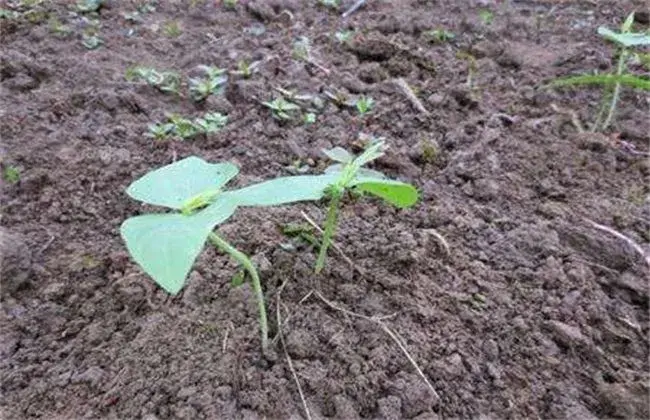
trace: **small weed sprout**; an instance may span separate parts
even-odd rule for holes
[[[363,116],[367,114],[374,108],[375,102],[371,97],[361,96],[363,97],[358,98],[355,103],[355,106],[360,115]]]
[[[326,68],[319,63],[313,58],[311,50],[311,41],[306,36],[301,36],[294,42],[292,52],[292,57],[297,60],[303,61],[319,69],[325,73],[329,75],[330,70]]]
[[[7,182],[11,184],[15,184],[19,182],[20,180],[20,173],[18,169],[14,166],[9,165],[5,166],[2,173],[3,179]]]
[[[299,106],[293,103],[286,100],[282,97],[279,97],[269,102],[262,102],[262,104],[270,109],[274,118],[285,121],[293,119],[294,115],[300,108]]]
[[[251,76],[259,70],[259,66],[261,63],[261,61],[257,61],[250,63],[245,60],[240,60],[237,64],[237,70],[231,71],[231,74],[235,75],[240,76],[246,79],[250,78]]]
[[[333,10],[337,10],[340,6],[340,0],[318,0],[318,3],[322,6]]]
[[[103,44],[103,40],[97,35],[93,34],[83,34],[82,37],[82,45],[86,48],[90,50],[93,50],[98,48]]]
[[[628,61],[633,55],[632,47],[650,45],[650,33],[635,33],[631,31],[634,20],[634,11],[625,20],[621,27],[621,32],[616,32],[604,27],[598,27],[598,34],[618,45],[618,58],[615,73],[589,74],[561,78],[551,82],[550,86],[565,87],[570,86],[593,85],[603,86],[605,88],[600,111],[591,127],[591,131],[605,131],[613,121],[616,111],[622,87],[625,86],[650,92],[650,80],[628,72]]]
[[[334,35],[339,44],[345,44],[349,42],[353,37],[355,35],[355,31],[351,30],[339,30],[341,31],[337,31]]]
[[[444,29],[437,29],[433,30],[427,31],[422,34],[431,42],[436,43],[443,43],[451,41],[455,38],[455,34]]]
[[[187,140],[195,137],[200,134],[207,135],[215,133],[221,130],[227,123],[228,117],[217,112],[205,114],[203,117],[198,117],[193,120],[177,115],[170,115],[167,122],[158,124],[152,124],[148,126],[148,131],[145,136],[159,140],[165,140],[171,137],[179,138],[182,140]]]
[[[76,4],[76,10],[81,13],[89,13],[98,12],[103,5],[104,0],[78,0]]]
[[[410,207],[416,203],[418,196],[417,190],[410,184],[389,180],[380,172],[363,168],[366,164],[381,157],[387,149],[384,141],[379,139],[372,139],[362,154],[355,157],[343,148],[338,147],[323,151],[331,160],[338,162],[326,169],[326,173],[336,175],[335,180],[328,186],[326,193],[330,201],[321,246],[315,266],[315,272],[319,273],[324,267],[327,251],[331,243],[336,227],[340,203],[346,191],[354,188],[355,191],[362,193],[366,192],[375,195],[400,208]]]
[[[304,114],[303,120],[305,124],[314,124],[316,121],[316,114],[311,112]]]
[[[51,17],[48,22],[48,26],[50,30],[55,36],[63,38],[69,36],[73,31],[69,26],[64,24],[59,20],[55,17]]]
[[[204,100],[210,95],[222,93],[227,80],[226,69],[202,65],[198,67],[205,73],[205,77],[201,78],[194,78],[190,79],[189,84],[190,95],[194,101],[199,102]]]
[[[145,135],[159,141],[166,140],[174,131],[174,124],[168,123],[161,124],[150,124],[148,127],[148,131]]]
[[[231,10],[235,9],[238,3],[238,0],[222,0],[224,7]]]
[[[126,75],[126,80],[143,80],[152,86],[163,92],[178,94],[180,89],[181,79],[179,73],[168,71],[159,71],[153,68],[145,67],[135,67],[127,70]]]
[[[487,9],[483,9],[478,12],[478,14],[480,19],[484,25],[488,26],[492,24],[494,17],[494,16],[493,12]]]
[[[180,36],[183,32],[181,27],[179,23],[175,20],[171,20],[163,23],[162,28],[163,33],[166,37],[171,38],[176,38]]]

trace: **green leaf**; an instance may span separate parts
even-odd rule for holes
[[[548,85],[562,87],[567,86],[590,85],[612,86],[619,84],[630,87],[645,90],[650,90],[650,80],[629,74],[616,75],[614,74],[602,74],[598,75],[585,75],[573,76],[562,78],[553,81]]]
[[[388,148],[385,144],[385,142],[380,140],[375,142],[371,144],[365,149],[363,153],[356,157],[353,162],[356,167],[360,168],[366,164],[383,156],[385,152]]]
[[[353,180],[352,184],[357,190],[369,193],[381,198],[399,208],[404,208],[413,206],[417,201],[418,197],[418,193],[415,187],[409,184],[386,179],[368,178],[364,177]]]
[[[220,188],[238,173],[238,168],[230,163],[210,164],[199,158],[193,156],[160,168],[145,175],[131,184],[126,191],[128,195],[137,200],[150,204],[163,206],[179,210],[183,208],[187,201],[206,191]]]
[[[342,147],[335,147],[331,149],[322,149],[322,152],[329,158],[334,161],[346,164],[350,162],[354,159],[354,156]]]
[[[598,27],[598,34],[609,40],[613,41],[625,47],[629,47],[650,45],[650,34],[644,33],[618,33],[604,27]]]
[[[295,202],[317,200],[323,197],[325,189],[331,184],[335,182],[339,174],[336,173],[332,174],[282,177],[259,183],[237,190],[229,191],[222,194],[224,198],[230,200],[237,205],[244,206],[272,206]]]
[[[189,216],[178,214],[152,214],[133,217],[126,220],[122,225],[120,231],[128,250],[133,258],[156,283],[170,294],[176,294],[182,289],[186,278],[195,260],[203,248],[209,234],[215,226],[229,218],[234,212],[236,207],[225,200],[219,200],[201,211]]]

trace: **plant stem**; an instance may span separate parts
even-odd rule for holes
[[[616,110],[617,104],[619,98],[621,87],[621,83],[617,82],[614,89],[608,113],[606,118],[602,126],[602,131],[606,130],[610,124],[613,118],[614,114]],[[619,58],[617,66],[617,71],[616,75],[620,77],[625,70],[625,65],[628,55],[628,49],[622,49]]]
[[[242,265],[251,276],[253,289],[257,300],[259,313],[262,349],[262,353],[266,354],[268,347],[268,324],[266,311],[263,291],[261,285],[258,273],[254,265],[248,256],[235,248],[214,232],[209,235],[210,242],[218,248],[229,255]]]
[[[326,223],[321,246],[318,257],[316,262],[315,271],[316,274],[320,273],[324,266],[328,248],[335,231],[338,213],[338,208],[343,192],[341,191],[333,191],[331,195],[331,199],[328,211]]]

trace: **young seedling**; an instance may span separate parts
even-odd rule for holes
[[[238,3],[238,0],[222,0],[223,2],[224,7],[227,9],[234,10],[236,7]]]
[[[237,64],[237,70],[231,71],[231,74],[235,75],[240,76],[246,79],[250,78],[252,75],[258,71],[258,68],[262,61],[257,61],[250,63],[245,60],[240,60]]]
[[[147,214],[129,218],[121,224],[120,233],[132,257],[147,274],[161,287],[173,296],[181,290],[196,259],[208,240],[219,249],[232,257],[248,272],[258,305],[262,348],[264,354],[268,347],[268,327],[263,290],[257,270],[248,256],[236,249],[217,233],[213,231],[215,227],[230,218],[238,206],[274,206],[301,201],[320,200],[327,186],[336,179],[335,175],[309,175],[278,178],[232,191],[223,191],[224,185],[238,174],[239,169],[231,163],[210,164],[197,157],[190,157],[150,172],[131,184],[125,192],[134,199],[149,204],[173,209],[172,213]]]
[[[210,95],[222,93],[227,79],[226,70],[219,68],[207,66],[200,66],[199,68],[205,73],[205,77],[200,79],[190,79],[189,83],[190,85],[190,94],[193,100],[199,102],[204,100]]]
[[[89,13],[98,12],[103,5],[104,0],[78,0],[76,4],[76,10],[81,13]]]
[[[210,134],[215,133],[221,130],[227,123],[228,117],[221,114],[217,112],[213,113],[204,114],[203,118],[199,118],[195,119],[195,126],[197,126],[202,133],[206,134]]]
[[[339,44],[345,44],[349,42],[355,34],[355,31],[351,30],[339,30],[341,31],[337,31],[334,35]]]
[[[171,38],[176,38],[180,36],[183,32],[181,27],[179,23],[175,20],[171,20],[163,23],[162,27],[163,33],[166,37]]]
[[[494,17],[494,16],[493,12],[487,9],[483,9],[478,12],[478,14],[481,21],[482,21],[484,25],[488,26],[492,24]]]
[[[433,30],[427,31],[422,34],[429,40],[434,43],[443,43],[451,41],[455,38],[455,34],[444,29],[437,29]]]
[[[605,87],[605,93],[602,100],[601,109],[590,131],[605,131],[613,121],[620,96],[621,88],[625,86],[650,92],[650,80],[633,74],[627,71],[628,60],[633,56],[631,48],[650,45],[650,33],[638,33],[630,32],[634,21],[634,13],[631,13],[621,26],[621,32],[616,32],[604,27],[598,27],[598,34],[618,45],[618,60],[615,73],[572,76],[555,80],[549,85],[559,87],[589,85],[597,85]]]
[[[293,119],[294,115],[300,108],[299,106],[291,102],[287,101],[282,97],[279,97],[269,102],[262,102],[262,104],[270,109],[272,113],[273,117],[279,120],[284,121]]]
[[[148,137],[150,137],[160,141],[165,140],[174,132],[175,128],[174,124],[168,123],[164,123],[162,124],[150,124],[148,127],[148,133],[144,134]]]
[[[362,154],[355,157],[343,148],[338,147],[322,151],[332,160],[337,162],[326,169],[326,174],[335,175],[335,179],[328,187],[326,193],[330,201],[321,246],[315,266],[315,272],[319,273],[324,267],[327,251],[331,243],[336,227],[340,203],[346,191],[352,189],[358,192],[372,194],[381,198],[399,208],[411,207],[417,202],[418,192],[412,185],[388,179],[380,172],[363,168],[366,164],[382,156],[388,148],[382,140],[375,140],[369,143]]]
[[[19,182],[20,180],[20,173],[18,169],[14,166],[8,165],[4,167],[2,174],[5,181],[11,184],[15,184]]]
[[[340,6],[340,0],[318,0],[318,3],[322,6],[333,10],[337,10]]]
[[[88,49],[93,50],[98,48],[104,43],[102,39],[98,36],[97,35],[83,34],[82,37],[82,45]]]
[[[361,96],[363,97],[358,98],[355,103],[355,106],[360,115],[363,116],[367,114],[374,108],[375,102],[371,97]]]
[[[180,76],[178,73],[170,71],[159,71],[153,68],[145,67],[136,67],[126,71],[126,80],[143,80],[152,86],[165,93],[173,93],[178,94],[180,88],[181,80]]]

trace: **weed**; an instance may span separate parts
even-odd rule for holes
[[[438,147],[433,143],[428,141],[424,141],[421,146],[421,154],[423,162],[431,164],[435,163],[438,158],[439,154]]]
[[[78,0],[76,4],[76,10],[81,13],[91,13],[99,11],[103,5],[104,1],[102,0]]]
[[[628,72],[627,66],[629,59],[634,57],[630,48],[634,47],[650,45],[650,33],[637,33],[631,32],[634,16],[634,11],[625,20],[621,27],[621,32],[616,32],[604,27],[598,27],[598,34],[618,45],[618,58],[615,72],[602,74],[586,74],[561,78],[554,81],[549,85],[559,87],[589,85],[598,85],[604,87],[605,91],[602,101],[601,108],[590,131],[605,131],[613,121],[620,96],[621,90],[623,86],[650,91],[650,79],[638,76]]]
[[[174,20],[170,20],[163,23],[162,28],[163,33],[166,37],[171,38],[176,38],[183,34],[182,29],[178,22]]]
[[[363,116],[367,114],[374,108],[375,102],[371,97],[362,96],[355,101],[355,106],[360,115]]]
[[[240,76],[246,79],[250,78],[253,74],[257,72],[261,61],[257,61],[250,63],[245,60],[240,60],[237,64],[237,70],[231,71],[231,74]]]
[[[48,22],[48,26],[51,32],[56,36],[63,38],[69,36],[73,31],[69,26],[64,24],[59,20],[55,17],[51,17]]]
[[[400,208],[410,207],[416,203],[418,196],[417,191],[412,185],[387,179],[382,173],[364,168],[366,164],[382,156],[387,149],[383,140],[372,139],[361,155],[355,157],[343,148],[338,147],[322,151],[332,160],[337,162],[326,169],[326,173],[336,175],[334,181],[327,187],[326,194],[330,200],[321,246],[315,267],[315,272],[319,273],[324,266],[328,248],[331,243],[336,227],[340,203],[346,191],[352,188],[358,192],[373,194]]]
[[[182,140],[187,140],[195,137],[200,134],[207,135],[215,133],[219,131],[227,124],[228,118],[220,113],[206,113],[203,117],[199,117],[192,120],[176,115],[170,115],[167,122],[156,124],[152,124],[148,126],[148,132],[144,135],[157,140],[165,140],[173,136]]]
[[[82,34],[82,45],[88,49],[91,50],[99,48],[103,43],[103,40],[97,35]]]
[[[318,3],[322,6],[330,9],[337,10],[340,6],[340,0],[318,0]]]
[[[347,43],[352,39],[355,34],[355,31],[351,30],[339,30],[341,31],[337,31],[334,35],[339,44],[343,44]]]
[[[436,29],[434,30],[430,30],[423,33],[424,37],[431,42],[436,43],[443,43],[451,41],[455,38],[455,34],[444,29]]]
[[[227,79],[226,70],[220,68],[202,65],[198,67],[205,73],[205,77],[200,79],[194,78],[189,80],[190,90],[190,94],[193,100],[199,102],[204,100],[210,95],[222,93]]]
[[[228,9],[232,10],[235,9],[238,3],[238,0],[222,0],[222,2],[225,8]]]
[[[300,110],[299,106],[293,103],[286,100],[282,97],[279,97],[269,102],[263,102],[261,103],[271,110],[273,117],[279,120],[289,120],[293,119],[293,116],[296,111]]]
[[[19,170],[15,167],[10,165],[8,165],[4,167],[2,175],[4,180],[9,183],[12,184],[18,183],[20,180],[20,174]]]
[[[305,124],[314,124],[316,121],[316,114],[311,112],[304,114],[303,120]]]
[[[325,73],[329,75],[330,70],[326,68],[319,63],[314,59],[312,55],[311,42],[306,36],[301,36],[294,42],[292,52],[292,56],[293,58],[307,63],[318,68]]]
[[[151,86],[155,87],[162,92],[179,94],[181,79],[178,73],[169,71],[165,71],[161,72],[153,68],[139,66],[128,69],[125,76],[127,80],[143,80]]]
[[[492,24],[494,17],[494,16],[493,12],[487,9],[483,9],[478,12],[478,14],[480,19],[484,25],[488,26]]]
[[[148,137],[154,138],[156,140],[166,140],[174,131],[174,124],[168,123],[161,124],[150,124],[148,127],[148,133],[144,134]]]

